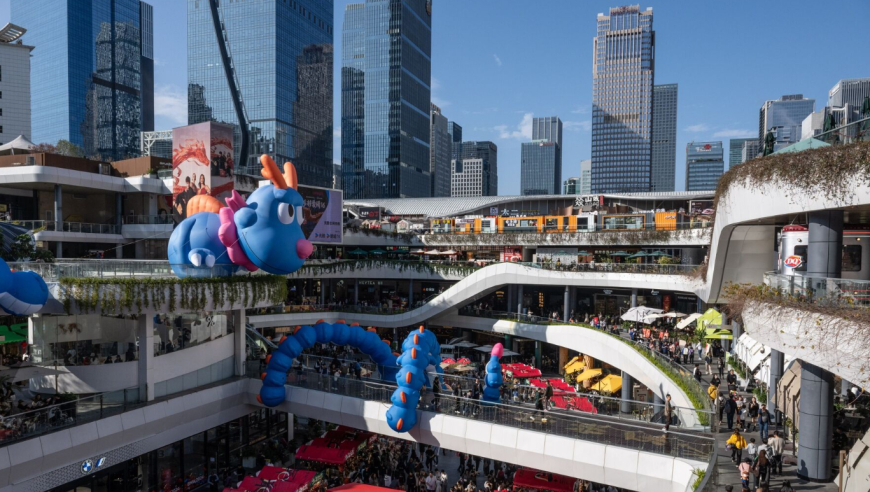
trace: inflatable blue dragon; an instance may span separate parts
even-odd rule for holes
[[[0,259],[0,307],[7,313],[20,316],[30,315],[39,311],[47,301],[48,295],[48,288],[42,277],[36,273],[30,271],[12,272],[6,262]]]
[[[295,168],[291,162],[285,163],[283,175],[268,154],[260,157],[263,166],[262,175],[273,183],[259,188],[249,196],[247,202],[234,190],[225,207],[217,198],[207,195],[197,195],[188,202],[187,209],[188,216],[175,228],[169,240],[168,257],[174,273],[179,277],[196,276],[200,267],[225,266],[227,275],[233,274],[240,267],[253,271],[260,269],[273,274],[284,275],[298,270],[313,251],[313,246],[304,236],[301,226],[303,222],[303,199],[297,191],[297,177]]]

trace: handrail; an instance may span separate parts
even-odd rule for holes
[[[43,220],[6,220],[0,222],[18,226],[33,231],[39,232],[43,231],[104,234],[120,234],[120,227],[116,224],[105,224],[78,222]]]
[[[814,277],[780,274],[776,272],[766,272],[764,276],[764,284],[794,299],[810,303],[848,307],[865,308],[870,306],[870,281],[836,278]]]
[[[658,425],[646,425],[639,422],[628,423],[589,414],[582,415],[551,411],[543,411],[527,409],[521,406],[487,402],[440,393],[436,401],[431,390],[427,390],[420,400],[420,408],[433,410],[439,413],[452,414],[483,421],[560,435],[567,437],[688,459],[707,461],[715,448],[715,438],[704,434],[675,431],[663,433]],[[344,396],[352,397],[389,404],[391,396],[396,387],[385,383],[324,375],[309,371],[291,371],[287,379],[288,386],[307,388],[312,390],[336,392]]]

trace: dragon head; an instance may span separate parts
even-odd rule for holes
[[[251,194],[247,201],[247,206],[241,209],[234,215],[240,243],[251,262],[264,271],[281,275],[291,273],[299,269],[313,251],[313,244],[305,239],[301,226],[304,220],[302,197],[296,189],[297,179],[295,168],[291,162],[284,163],[284,174],[280,173],[276,164],[268,155],[263,155],[260,160],[263,165],[262,174],[273,183],[259,188]]]

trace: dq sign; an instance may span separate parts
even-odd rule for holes
[[[801,256],[793,255],[788,257],[784,260],[784,264],[788,267],[793,268],[797,268],[802,265],[803,260]]]

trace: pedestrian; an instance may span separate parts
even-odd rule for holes
[[[707,375],[712,375],[712,370],[711,366],[712,362],[712,356],[708,353],[706,353],[704,358]]]
[[[726,442],[726,449],[731,450],[731,458],[733,463],[738,463],[742,457],[742,450],[746,448],[747,444],[743,436],[740,434],[739,429],[734,429],[732,434]]]
[[[737,410],[737,405],[730,394],[725,400],[723,408],[727,419],[728,430],[732,430],[734,422],[734,416]]]
[[[441,390],[441,384],[440,379],[436,377],[434,381],[432,390],[433,394],[433,411],[437,413],[439,408],[439,402]]]
[[[758,455],[758,448],[755,438],[751,438],[748,443],[746,449],[750,461],[754,463]]]
[[[741,484],[744,490],[749,488],[749,479],[752,472],[752,461],[748,458],[744,458],[738,465],[738,471],[740,475],[741,480]]]
[[[726,378],[726,383],[727,381],[729,391],[737,391],[737,376],[732,368],[729,372]]]
[[[696,381],[697,381],[700,385],[702,376],[699,364],[695,364],[694,367],[693,372],[693,376]]]
[[[437,485],[437,481],[433,473],[430,471],[425,479],[425,483],[427,492],[436,492]]]
[[[771,460],[772,462],[771,473],[776,473],[780,475],[782,474],[782,462],[784,447],[784,439],[780,436],[782,435],[780,431],[775,431],[773,437],[768,440],[768,444],[770,448]]]
[[[553,396],[554,390],[553,392],[553,387],[550,381],[548,379],[547,381],[547,385],[545,395],[545,407],[548,411],[550,407],[550,402]]]
[[[747,428],[753,427],[758,428],[758,421],[760,406],[757,398],[753,396],[751,400],[747,406],[749,415],[749,423],[747,424]]]
[[[766,451],[762,450],[759,454],[756,460],[753,468],[754,482],[755,489],[759,487],[763,484],[767,484],[769,480],[769,476],[770,462],[766,455]]]
[[[717,365],[718,369],[719,378],[720,380],[724,377],[725,367],[725,363],[723,357],[719,357]]]
[[[762,404],[758,412],[758,426],[760,434],[762,440],[768,440],[769,425],[771,420],[771,414],[767,409],[766,404]]]
[[[664,415],[665,425],[662,430],[666,433],[668,432],[673,419],[673,413],[674,409],[671,400],[671,395],[667,393],[665,402]]]
[[[789,480],[784,480],[781,485],[780,492],[794,492],[794,490],[791,486]]]

